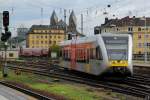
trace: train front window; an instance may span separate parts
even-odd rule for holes
[[[111,60],[127,60],[127,51],[125,50],[112,50],[110,49],[106,52],[108,52],[108,58]]]
[[[107,52],[107,53],[109,60],[127,60],[128,58],[128,37],[117,37],[113,36],[111,37],[103,37]]]

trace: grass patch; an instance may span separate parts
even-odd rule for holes
[[[3,80],[11,81],[19,83],[21,83],[30,87],[34,89],[36,89],[44,91],[51,93],[53,93],[57,95],[64,96],[64,97],[69,99],[70,100],[108,100],[119,99],[124,100],[127,98],[122,95],[117,93],[115,93],[108,91],[103,90],[105,89],[94,89],[88,86],[79,84],[73,84],[62,82],[54,82],[54,79],[52,78],[32,74],[23,72],[21,75],[16,75],[14,72],[14,71],[9,70],[8,77]],[[1,71],[0,72],[0,79],[3,79]]]

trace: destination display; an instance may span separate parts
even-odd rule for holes
[[[116,38],[114,37],[103,37],[103,41],[104,39],[105,44],[127,44],[128,43],[128,39],[125,37]]]

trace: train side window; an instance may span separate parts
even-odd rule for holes
[[[71,58],[71,53],[69,49],[68,51],[68,60],[72,59]]]
[[[77,48],[76,54],[77,60],[76,58],[77,62],[87,63],[89,60],[87,50],[88,49],[82,48],[78,49]]]
[[[97,47],[96,48],[96,59],[101,60],[103,60],[102,54],[99,46]]]
[[[95,48],[91,48],[90,51],[90,59],[96,59],[96,49]]]
[[[64,50],[62,51],[64,60],[70,60],[71,56],[70,54],[70,50]]]
[[[66,50],[63,50],[63,58],[66,59]]]
[[[89,55],[90,59],[92,59],[103,60],[103,58],[101,52],[100,47],[95,47],[97,48],[91,48],[89,52],[90,54]]]
[[[93,50],[93,48],[90,48],[90,59],[94,59]]]
[[[68,50],[66,50],[66,60],[68,60]]]

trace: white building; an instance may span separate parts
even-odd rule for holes
[[[19,57],[19,53],[18,50],[7,50],[6,55],[7,59],[9,60],[13,59],[17,59]],[[0,51],[0,59],[3,58],[4,60],[5,56],[5,51]]]

